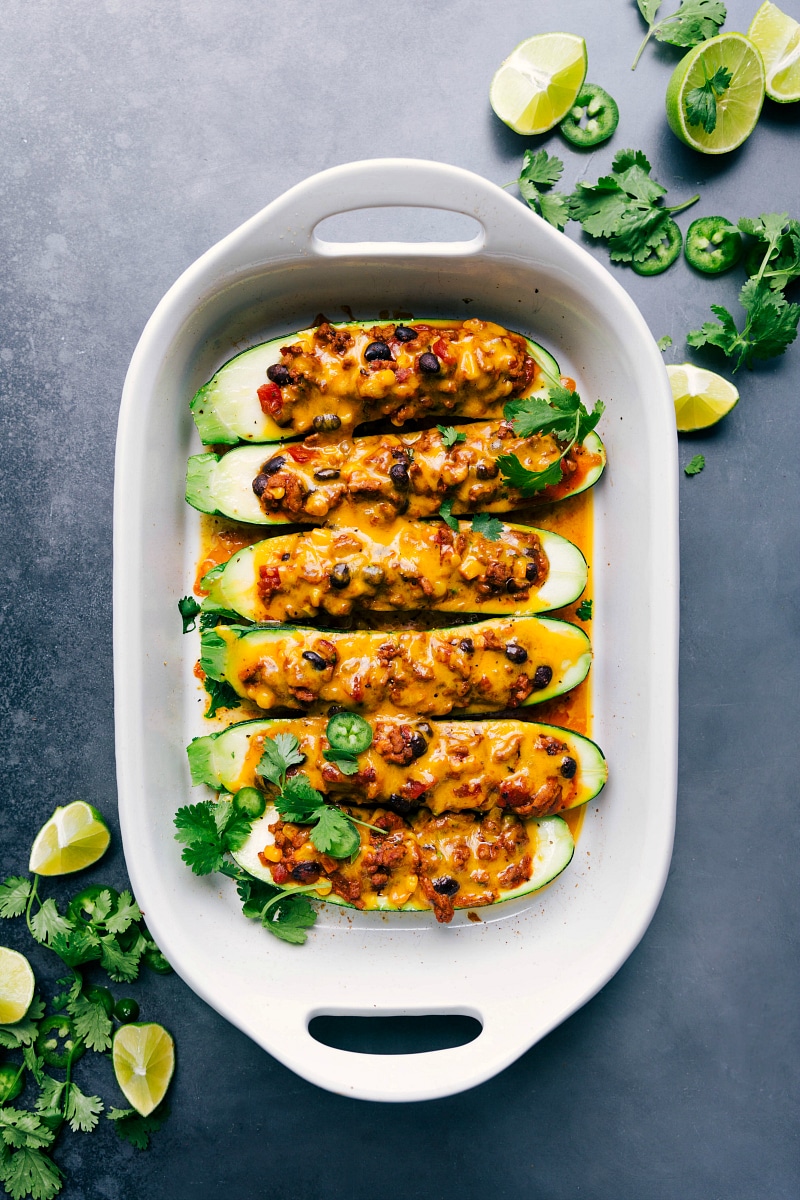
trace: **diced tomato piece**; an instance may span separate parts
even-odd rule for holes
[[[271,865],[271,871],[274,883],[279,886],[285,883],[290,877],[290,873],[286,866],[282,863]]]
[[[271,381],[257,388],[257,393],[262,410],[265,415],[275,417],[281,414],[283,406],[283,399],[280,387]]]
[[[449,345],[442,337],[432,344],[432,352],[441,360],[447,363],[452,364],[456,361],[455,357],[450,353]]]
[[[259,570],[260,581],[259,586],[259,591],[263,593],[272,593],[280,590],[281,584],[280,572],[278,568],[261,566]]]
[[[316,453],[315,449],[307,447],[303,444],[293,445],[286,446],[287,453],[298,463],[305,463],[314,457]]]

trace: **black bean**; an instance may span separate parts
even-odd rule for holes
[[[527,661],[528,654],[524,647],[512,642],[507,644],[505,648],[505,653],[509,660],[517,664],[521,664]]]
[[[286,562],[284,561],[289,561],[290,557],[290,552],[289,554],[288,552],[281,555],[281,561]]]
[[[415,759],[421,757],[427,750],[428,746],[426,740],[418,733],[413,733],[409,742],[409,746]]]
[[[330,468],[323,468],[314,472],[314,479],[321,481],[328,481],[338,479],[340,476],[340,472],[338,469]]]
[[[546,665],[542,665],[537,667],[533,676],[533,690],[541,690],[547,687],[551,682],[553,675],[553,671],[551,667]]]
[[[346,711],[345,706],[335,704],[330,706],[327,712],[328,717],[333,716],[340,712]]]
[[[575,776],[577,769],[577,763],[575,759],[569,756],[565,756],[562,760],[560,768],[560,772],[563,777],[567,779],[571,779]]]
[[[395,330],[395,338],[401,342],[409,342],[413,340],[417,337],[416,331],[410,328],[403,326],[397,326]]]
[[[423,373],[432,374],[439,374],[441,366],[438,358],[433,353],[427,352],[419,356],[418,363],[419,368]]]
[[[393,793],[388,798],[386,803],[388,808],[392,811],[401,816],[407,816],[411,811],[413,806],[411,801],[398,793]]]
[[[459,646],[463,653],[467,655],[472,655],[474,652],[474,641],[470,638],[466,637],[459,641]]]
[[[440,894],[447,896],[454,896],[460,889],[460,885],[457,880],[449,876],[443,876],[431,881],[434,890]]]
[[[509,578],[506,582],[505,586],[507,593],[514,594],[525,590],[524,585],[520,584],[513,578]]]
[[[478,479],[485,480],[496,478],[499,473],[499,468],[495,461],[488,463],[479,463],[476,468],[476,475]]]
[[[424,735],[428,737],[432,737],[434,732],[432,727],[429,723],[421,720],[418,724],[418,728]]]
[[[256,476],[252,483],[252,489],[256,496],[260,498],[269,485],[270,481],[268,475],[262,473]]]
[[[368,564],[362,569],[361,574],[364,581],[371,586],[379,587],[384,581],[385,577],[385,573],[383,568],[375,564]]]
[[[323,671],[327,669],[328,665],[323,657],[313,651],[304,651],[301,656],[308,661],[313,668],[318,671]]]
[[[409,485],[408,465],[404,462],[397,462],[390,468],[389,473],[390,477],[397,488],[406,489]]]
[[[526,579],[531,582],[537,581],[538,576],[538,567],[536,562],[529,562],[526,567]]]
[[[331,586],[339,590],[346,588],[349,584],[351,579],[351,575],[349,567],[346,563],[336,563],[333,568],[330,575],[330,580]]]
[[[265,462],[261,468],[261,473],[269,477],[282,469],[286,462],[286,457],[282,455],[277,455]]]
[[[310,861],[303,861],[293,866],[291,872],[292,878],[296,881],[303,883],[313,883],[318,879],[321,869],[318,863]]]
[[[274,364],[267,368],[267,376],[270,381],[281,387],[285,386],[290,383],[291,377],[289,369],[284,364]]]
[[[341,425],[341,420],[339,416],[333,413],[317,414],[313,419],[312,424],[316,432],[326,432],[338,430]]]
[[[364,358],[367,362],[387,360],[391,361],[393,357],[389,346],[385,343],[381,341],[372,341],[366,348],[364,352]]]

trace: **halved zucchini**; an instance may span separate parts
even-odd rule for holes
[[[457,428],[464,440],[447,447],[438,429],[319,443],[316,439],[271,450],[260,445],[238,447],[220,456],[209,452],[189,458],[185,494],[187,502],[200,511],[251,524],[298,523],[322,524],[334,518],[347,525],[358,514],[374,523],[393,520],[399,513],[413,519],[436,516],[444,499],[452,501],[452,511],[457,514],[482,511],[507,512],[528,504],[557,501],[584,491],[596,482],[605,467],[605,449],[594,431],[564,459],[562,480],[531,497],[505,484],[496,462],[499,456],[513,453],[527,470],[542,471],[560,457],[561,449],[551,433],[518,438],[507,421],[490,421]]]
[[[592,662],[589,637],[575,625],[545,617],[512,617],[425,631],[331,631],[289,626],[219,626],[202,634],[200,667],[208,677],[229,683],[237,693],[263,709],[290,708],[314,712],[334,704],[367,712],[383,709],[443,717],[455,709],[467,712],[496,711],[537,703],[566,692],[584,679]]]
[[[369,911],[417,911],[434,909],[438,921],[448,923],[457,909],[472,909],[523,897],[543,888],[565,869],[574,854],[574,841],[567,823],[557,816],[523,820],[509,813],[493,814],[453,813],[435,817],[424,808],[405,822],[391,813],[372,813],[372,821],[384,820],[388,827],[385,836],[359,827],[361,850],[350,860],[331,860],[317,851],[308,839],[296,848],[289,843],[277,848],[273,826],[281,819],[272,805],[254,824],[246,844],[233,855],[242,868],[255,877],[288,890],[317,882],[319,900]],[[291,836],[299,827],[287,825],[282,830]],[[385,869],[381,857],[390,860]]]
[[[446,612],[521,615],[547,611],[572,603],[585,589],[588,569],[580,549],[556,533],[508,523],[493,541],[463,522],[456,534],[445,523],[412,523],[401,518],[387,527],[325,528],[270,538],[238,551],[224,566],[213,570],[203,610],[237,615],[252,621],[292,621],[314,619],[323,614],[342,616],[355,611],[406,611],[429,609]]]
[[[372,745],[358,756],[358,774],[346,775],[323,755],[330,747],[325,735],[327,717],[285,718],[247,721],[193,740],[187,749],[193,783],[234,793],[243,787],[257,787],[274,795],[272,787],[257,771],[266,739],[283,733],[296,737],[305,760],[301,768],[314,788],[339,804],[386,806],[403,815],[422,805],[435,814],[448,811],[486,811],[496,806],[525,817],[551,815],[579,806],[596,797],[607,781],[608,768],[601,750],[594,742],[572,731],[555,726],[515,720],[438,721],[433,724],[411,716],[375,716],[370,719],[373,735]]]
[[[414,417],[447,416],[483,417],[501,415],[503,403],[511,397],[542,394],[560,378],[557,360],[534,342],[493,323],[474,320],[411,322],[397,338],[398,325],[371,321],[321,325],[272,340],[241,353],[224,365],[196,394],[190,405],[202,441],[207,444],[232,444],[238,441],[274,442],[316,432],[347,431],[362,422],[389,416],[397,426]]]

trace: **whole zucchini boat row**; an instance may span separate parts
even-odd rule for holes
[[[439,922],[448,923],[457,909],[472,909],[526,896],[549,883],[569,864],[574,852],[574,842],[567,823],[559,817],[522,820],[511,812],[486,814],[458,813],[436,816],[424,808],[405,820],[394,813],[381,811],[371,815],[371,823],[387,831],[383,834],[360,827],[361,848],[349,861],[331,858],[317,850],[310,841],[308,828],[283,822],[272,805],[253,825],[246,844],[233,855],[242,868],[257,878],[288,890],[316,885],[316,898],[367,911],[416,911],[433,909]]]
[[[596,796],[606,783],[608,770],[605,759],[598,745],[573,731],[554,726],[514,720],[442,721],[431,724],[420,718],[408,716],[376,716],[371,719],[372,743],[357,757],[358,773],[344,775],[334,761],[326,761],[325,752],[330,752],[325,717],[285,718],[240,722],[224,730],[194,739],[187,749],[193,783],[232,793],[244,787],[257,787],[274,796],[274,787],[257,772],[266,740],[281,734],[293,735],[299,742],[298,752],[303,756],[302,768],[313,788],[338,804],[384,806],[403,816],[422,806],[433,812],[511,810],[521,817],[552,815],[582,805]]]
[[[388,527],[324,528],[266,539],[236,552],[228,562],[213,569],[202,582],[209,592],[203,604],[204,611],[225,613],[256,622],[314,619],[320,615],[343,616],[356,611],[409,611],[429,609],[446,612],[524,615],[561,608],[579,598],[587,583],[587,564],[579,548],[555,533],[507,523],[492,540],[463,522],[456,532],[443,523],[412,523],[401,518]]]
[[[447,446],[439,429],[321,442],[316,436],[269,453],[260,445],[237,447],[221,456],[210,453],[193,456],[188,461],[185,500],[200,511],[251,524],[298,523],[321,524],[334,518],[347,525],[360,514],[374,522],[393,520],[399,513],[413,519],[436,516],[444,499],[452,502],[452,512],[459,514],[482,511],[507,512],[526,504],[557,501],[584,491],[596,482],[605,467],[605,450],[597,434],[592,432],[562,460],[562,480],[531,497],[505,483],[496,460],[503,455],[515,455],[528,471],[543,471],[560,457],[561,449],[554,435],[547,433],[525,438],[517,436],[510,421],[500,420],[464,426],[455,432],[464,439]]]
[[[518,617],[425,631],[327,631],[293,626],[219,626],[202,634],[200,667],[206,676],[229,683],[236,693],[264,710],[283,708],[319,712],[334,704],[364,712],[395,710],[442,717],[454,710],[469,712],[496,711],[544,701],[569,690],[586,678],[592,658],[588,636],[573,624],[545,617]]]
[[[555,359],[533,341],[493,323],[476,320],[413,322],[408,325],[368,322],[323,324],[258,345],[228,361],[196,394],[190,406],[203,443],[274,442],[311,432],[347,431],[365,421],[388,417],[398,426],[413,418],[442,415],[481,417],[500,415],[503,403],[511,397],[543,394],[548,383],[558,383],[559,369]]]

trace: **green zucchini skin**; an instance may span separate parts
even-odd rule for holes
[[[504,890],[490,907],[533,894],[557,878],[569,864],[574,854],[575,843],[567,823],[558,816],[532,818],[524,823],[530,836],[536,835],[536,850],[532,856],[532,870],[530,878],[517,886]],[[280,818],[274,806],[269,806],[263,816],[253,823],[249,838],[242,848],[232,854],[241,868],[263,882],[273,883],[272,872],[259,860],[258,853],[275,840],[268,827]],[[416,896],[401,906],[394,906],[385,895],[375,893],[366,911],[395,912],[430,911],[430,905],[419,902]],[[332,893],[326,896],[313,897],[344,907],[357,907]],[[289,893],[300,885],[287,882],[283,887]]]
[[[348,795],[346,779],[331,788],[321,770],[325,762],[317,757],[317,747],[322,743],[327,718],[256,719],[231,725],[225,729],[193,739],[186,749],[193,783],[233,794],[243,787],[266,787],[258,773],[252,747],[260,745],[260,739],[284,732],[296,737],[307,758],[303,770],[310,774],[312,785],[337,803],[374,807],[386,804],[399,778],[430,778],[427,771],[452,749],[485,742],[495,747],[505,738],[526,737],[529,745],[521,744],[517,767],[530,767],[531,743],[541,738],[557,741],[567,748],[558,752],[572,757],[577,765],[572,779],[575,792],[544,809],[549,815],[580,806],[595,798],[607,783],[608,767],[601,749],[591,739],[558,726],[508,719],[458,721],[440,720],[429,726],[424,753],[402,768],[383,763],[376,751],[360,760],[360,770],[365,766],[384,772],[372,798],[367,798],[354,787]],[[437,783],[426,785],[426,804],[433,812],[460,811],[473,807],[485,811],[494,803],[494,796],[478,804],[446,801],[447,774],[446,770]],[[559,778],[560,758],[554,755],[548,762],[548,772]],[[498,777],[507,770],[510,778],[511,767],[496,763]],[[480,760],[485,772],[487,765],[484,756]],[[405,723],[405,718],[397,718],[397,724]],[[464,777],[469,778],[469,770],[463,770]]]
[[[283,442],[312,431],[308,428],[300,430],[290,425],[283,428],[262,411],[257,392],[258,388],[267,382],[267,368],[279,362],[283,346],[310,332],[303,330],[272,339],[239,353],[227,362],[197,392],[189,405],[199,435],[204,444],[235,444],[240,441],[266,443]],[[546,381],[557,384],[560,373],[558,363],[550,353],[529,338],[525,338],[528,353],[539,366]],[[335,323],[333,329],[351,328],[368,329],[376,324],[375,320]],[[528,391],[526,395],[546,394],[546,383]],[[431,409],[432,415],[448,413],[444,405]]]
[[[294,583],[295,592],[299,583],[302,595],[291,608],[292,584],[281,585],[280,603],[272,606],[263,600],[259,587],[261,572],[267,567],[282,571],[282,557],[301,553],[309,538],[316,539],[311,561],[316,562],[324,545],[325,533],[280,535],[241,549],[202,581],[208,593],[202,607],[205,612],[217,612],[255,622],[270,620],[314,620],[361,610],[385,612],[421,609],[447,612],[521,615],[552,611],[574,602],[585,589],[588,573],[587,563],[579,548],[558,534],[505,522],[498,537],[492,539],[500,553],[509,534],[535,535],[548,562],[549,572],[540,587],[532,584],[523,599],[504,589],[485,599],[475,594],[468,581],[444,569],[437,578],[439,555],[432,539],[436,531],[430,524],[426,529],[429,540],[418,555],[420,525],[397,518],[393,543],[384,550],[384,543],[370,540],[370,531],[337,527],[336,535],[348,534],[362,545],[361,551],[336,550],[332,534],[328,557],[331,570],[337,561],[348,566],[347,583],[335,588],[328,578],[304,585],[299,563],[293,569],[301,575]],[[442,596],[428,598],[420,586],[410,589],[402,586],[411,560],[422,576],[446,590]],[[386,571],[376,591],[363,582],[359,568],[365,560],[370,568],[377,564]],[[470,553],[472,526],[462,521],[459,532],[467,538],[466,553]],[[525,541],[511,542],[519,560]],[[396,587],[400,603],[387,603]],[[302,588],[309,599],[304,610]],[[452,584],[458,584],[458,594],[452,595]],[[478,547],[483,539],[474,539]]]
[[[202,632],[200,667],[211,678],[229,683],[238,694],[267,711],[274,707],[295,708],[310,712],[337,703],[358,711],[372,712],[383,704],[432,716],[444,716],[452,712],[488,712],[540,703],[571,690],[587,676],[592,661],[591,644],[586,633],[575,625],[546,616],[500,618],[425,632],[407,631],[400,633],[353,631],[346,633],[286,625],[224,626]],[[499,640],[498,647],[464,652],[470,660],[469,673],[480,665],[484,672],[499,664],[511,675],[510,663],[528,668],[516,676],[531,684],[534,670],[547,669],[552,674],[544,686],[537,682],[524,698],[511,692],[503,700],[487,697],[457,707],[451,697],[445,697],[443,682],[437,682],[440,691],[414,684],[406,685],[403,700],[389,701],[379,693],[390,690],[385,682],[359,697],[349,691],[339,658],[350,652],[350,670],[357,654],[366,671],[373,667],[378,648],[392,638],[409,643],[406,654],[416,661],[438,641],[460,646],[480,635]],[[308,660],[307,653],[320,657],[313,647],[323,642],[334,647],[338,663],[326,680]],[[288,686],[280,699],[272,689],[290,678],[303,681],[290,686],[315,690],[313,700],[299,700]],[[256,678],[266,663],[271,685]],[[516,657],[499,648],[513,645]],[[518,647],[524,649],[526,657],[519,663]],[[532,658],[528,661],[527,641]]]
[[[317,517],[307,513],[265,512],[253,490],[253,481],[258,476],[270,452],[261,445],[239,446],[223,455],[205,453],[189,457],[186,478],[185,498],[188,504],[201,512],[252,525],[267,526],[286,524],[323,524],[331,518],[328,512]],[[600,460],[583,475],[579,475],[575,484],[554,495],[552,489],[546,489],[534,497],[525,497],[513,488],[506,488],[502,495],[488,503],[481,500],[471,503],[454,500],[453,511],[457,515],[479,511],[499,513],[534,504],[556,502],[584,492],[598,482],[606,465],[605,447],[597,434],[592,431],[585,440],[582,446]],[[456,489],[444,487],[437,497],[437,505],[452,496]],[[407,514],[412,518],[436,515],[434,510],[414,513],[413,502]],[[471,427],[467,425],[456,429],[465,434],[469,445]],[[382,439],[373,437],[376,446]],[[411,502],[414,497],[412,478]],[[357,439],[361,444],[368,439]]]

